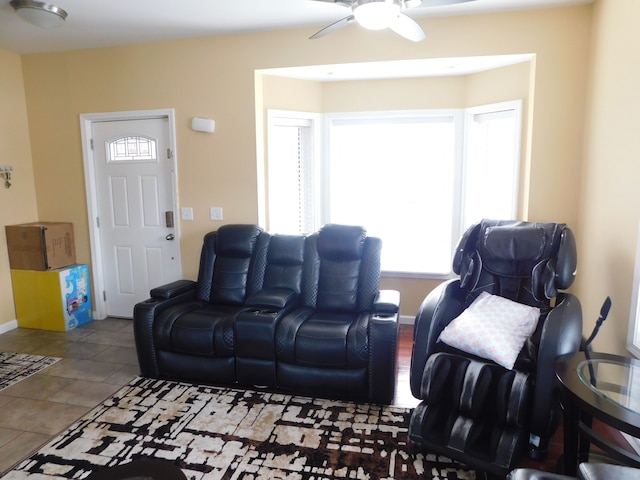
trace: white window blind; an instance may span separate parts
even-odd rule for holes
[[[313,120],[302,115],[292,116],[292,112],[270,112],[267,178],[268,216],[269,230],[281,233],[308,233],[313,231],[315,226],[314,203],[314,167],[315,163],[313,153]]]

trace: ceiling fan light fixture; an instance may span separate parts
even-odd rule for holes
[[[402,0],[355,0],[353,4],[353,14],[357,22],[365,28],[372,30],[379,30],[388,28],[391,23],[399,14],[402,6]]]
[[[54,5],[43,2],[32,0],[12,0],[10,4],[19,16],[24,20],[36,26],[43,28],[51,28],[59,26],[63,24],[67,16],[67,12],[63,9]]]

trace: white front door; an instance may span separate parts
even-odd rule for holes
[[[108,316],[131,318],[135,304],[149,297],[149,289],[181,278],[181,268],[178,232],[175,227],[178,220],[175,210],[174,180],[175,168],[170,141],[168,117],[110,121],[94,121],[91,125],[95,179],[95,198],[97,202],[97,231],[99,236],[103,286],[104,291],[96,294],[102,295]]]

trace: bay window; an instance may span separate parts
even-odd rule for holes
[[[510,102],[465,110],[392,111],[324,114],[321,121],[319,115],[300,112],[268,111],[267,227],[271,232],[294,233],[310,233],[326,223],[363,225],[369,234],[383,239],[382,271],[403,275],[446,276],[450,274],[452,254],[459,237],[468,226],[482,218],[515,219],[519,170],[520,102]]]

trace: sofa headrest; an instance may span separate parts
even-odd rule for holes
[[[216,233],[216,245],[215,243],[216,254],[229,257],[245,258],[250,256],[254,250],[258,239],[263,230],[260,226],[252,225],[234,224],[221,226]]]
[[[331,224],[327,224],[320,229],[318,233],[318,251],[321,257],[333,260],[356,260],[362,257],[363,250],[366,237],[366,231],[363,227],[345,225]]]
[[[268,262],[272,264],[285,265],[299,265],[303,263],[304,255],[304,245],[305,237],[301,235],[291,235],[275,234],[270,240],[268,255]]]

